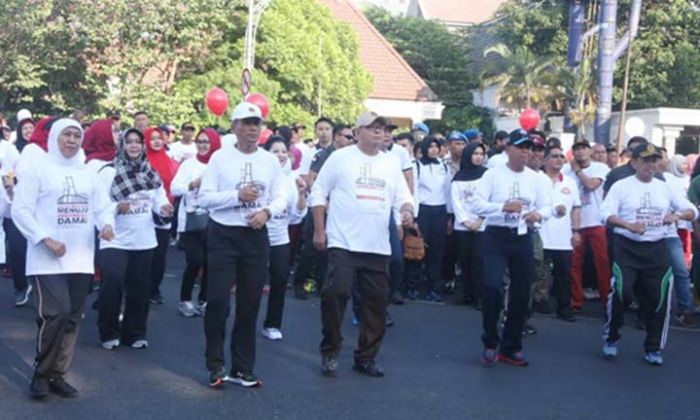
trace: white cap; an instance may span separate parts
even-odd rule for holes
[[[22,109],[18,111],[17,116],[17,122],[20,122],[26,119],[31,119],[32,117],[32,115],[30,111],[26,109]]]
[[[245,102],[240,102],[235,108],[232,113],[231,118],[232,121],[236,120],[240,120],[250,118],[257,118],[263,121],[262,113],[260,109],[257,105],[251,103]]]

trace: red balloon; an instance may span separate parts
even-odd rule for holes
[[[540,117],[538,111],[531,108],[526,109],[520,114],[519,121],[522,128],[527,131],[537,128],[540,121]]]
[[[228,97],[226,93],[222,88],[214,87],[207,92],[206,99],[206,104],[208,109],[214,114],[218,116],[222,116],[225,113],[229,103]]]
[[[273,134],[272,130],[268,129],[270,128],[265,128],[265,129],[261,131],[258,142],[259,145],[264,145]]]
[[[252,93],[247,95],[245,99],[246,102],[254,104],[260,108],[262,115],[263,119],[267,119],[269,115],[270,111],[270,106],[268,98],[264,95],[260,93]]]

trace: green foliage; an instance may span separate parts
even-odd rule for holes
[[[364,13],[373,24],[397,50],[419,76],[423,78],[445,106],[442,121],[431,122],[431,128],[443,130],[450,128],[463,129],[469,127],[479,127],[484,131],[489,131],[493,123],[489,113],[474,106],[470,90],[478,87],[478,82],[474,74],[469,71],[468,47],[465,37],[461,34],[449,31],[444,25],[438,22],[407,17],[396,17],[377,7],[371,7]]]
[[[4,0],[0,21],[0,109],[13,111],[25,106],[38,113],[68,113],[76,109],[84,109],[93,117],[102,117],[107,109],[116,108],[128,113],[143,109],[151,114],[152,121],[180,123],[187,120],[200,124],[228,124],[226,116],[217,119],[204,108],[204,96],[212,86],[222,87],[228,92],[232,105],[241,100],[240,85],[244,31],[247,19],[247,8],[243,0],[100,0]],[[316,114],[320,97],[322,113],[335,118],[349,120],[361,113],[361,104],[371,90],[371,80],[359,63],[357,39],[348,27],[335,21],[326,8],[320,7],[316,0],[275,0],[263,16],[259,30],[253,89],[270,97],[273,120],[286,123],[300,121],[309,124]]]

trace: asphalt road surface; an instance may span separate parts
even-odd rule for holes
[[[397,324],[389,330],[378,359],[388,374],[382,379],[369,378],[352,371],[352,350],[358,335],[346,313],[345,346],[340,357],[340,370],[336,378],[323,377],[319,369],[320,311],[317,297],[303,303],[288,295],[282,342],[271,342],[259,336],[256,372],[265,382],[261,389],[245,389],[232,384],[219,391],[207,388],[208,375],[204,363],[204,339],[202,318],[185,319],[176,311],[183,254],[170,247],[169,268],[163,287],[166,304],[151,309],[148,338],[151,347],[143,351],[123,348],[110,352],[99,347],[95,312],[88,308],[95,296],[90,297],[73,364],[67,379],[81,391],[81,398],[66,401],[54,396],[40,403],[28,399],[27,389],[31,375],[36,328],[33,307],[13,308],[11,279],[1,279],[0,296],[0,419],[220,419],[520,419],[700,419],[700,330],[672,329],[663,367],[648,367],[642,360],[643,333],[631,327],[624,329],[617,361],[605,361],[600,355],[602,324],[600,316],[583,317],[575,324],[570,324],[540,315],[533,320],[540,333],[525,339],[525,351],[531,363],[526,369],[502,365],[487,368],[480,365],[480,314],[470,307],[413,302],[390,310]]]

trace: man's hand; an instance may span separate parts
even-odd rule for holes
[[[248,225],[255,230],[262,229],[270,218],[266,210],[260,210],[248,216]]]
[[[555,213],[558,219],[566,215],[566,207],[563,205],[559,205],[555,207]]]
[[[191,191],[197,189],[201,186],[202,178],[203,177],[199,177],[194,180],[190,182],[189,187],[188,189]]]
[[[572,159],[569,164],[572,171],[575,173],[580,169],[581,169],[579,163],[575,160],[577,159]]]
[[[174,212],[174,208],[170,203],[162,205],[160,211],[161,216],[168,218],[173,216]]]
[[[47,237],[42,241],[45,246],[57,257],[61,257],[65,255],[66,251],[65,244]]]
[[[102,229],[99,235],[99,238],[103,240],[110,241],[114,239],[115,235],[113,229],[111,225],[105,225]]]
[[[448,217],[447,224],[447,229],[446,231],[448,236],[452,234],[453,232],[454,227],[453,224],[454,223],[453,219],[449,218]]]
[[[626,223],[628,224],[624,227],[631,232],[637,234],[642,235],[644,234],[646,229],[643,223]]]
[[[678,214],[674,213],[669,213],[667,214],[666,214],[663,220],[663,223],[667,225],[676,224],[679,220],[680,222],[680,217]]]
[[[471,223],[469,223],[466,225],[468,230],[474,232],[478,231],[482,225],[484,219],[480,218],[477,219],[477,220]]]
[[[513,200],[514,201],[509,201],[505,203],[502,210],[507,213],[519,213],[523,210],[523,206],[522,202]]]
[[[258,200],[260,195],[257,189],[254,185],[250,184],[251,185],[247,185],[240,190],[239,189],[238,197],[239,201],[246,203],[252,203]]]
[[[313,244],[316,249],[320,251],[325,251],[327,246],[327,237],[325,231],[319,229],[315,229],[314,231],[313,238]]]
[[[571,240],[571,243],[574,248],[578,248],[581,245],[582,241],[581,235],[580,232],[573,232]]]
[[[401,210],[400,214],[401,220],[401,225],[405,227],[410,227],[414,224],[414,220],[413,211],[408,209],[403,209],[405,210]]]
[[[541,221],[542,219],[541,215],[536,211],[532,211],[532,212],[527,213],[524,218],[526,223],[529,224],[533,224]]]
[[[117,206],[117,210],[118,214],[127,214],[130,209],[130,202],[126,201],[122,201],[124,202],[119,202]]]
[[[307,188],[307,184],[302,177],[298,177],[295,181],[297,190],[299,194],[303,194],[306,192]]]

